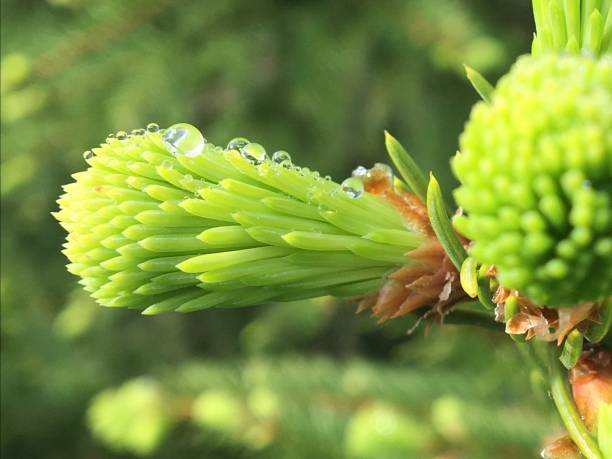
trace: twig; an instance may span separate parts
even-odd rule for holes
[[[446,315],[445,315],[443,320],[445,324],[470,325],[477,326],[500,332],[504,332],[504,325],[495,321],[493,314],[483,311],[468,309],[464,309],[459,307],[454,309]]]
[[[584,424],[570,394],[567,382],[567,374],[561,367],[556,350],[554,345],[547,346],[551,394],[561,418],[571,438],[586,459],[604,459],[594,439]]]

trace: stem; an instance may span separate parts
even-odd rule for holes
[[[571,438],[586,459],[604,459],[595,441],[584,424],[570,394],[567,382],[567,373],[561,367],[556,350],[554,345],[547,345],[551,394],[561,418]]]
[[[477,326],[499,332],[504,332],[504,328],[503,324],[496,322],[493,314],[487,312],[465,308],[458,306],[452,310],[449,314],[444,317],[444,324],[470,325]]]

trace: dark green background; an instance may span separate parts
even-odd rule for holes
[[[157,442],[150,456],[164,458],[502,458],[535,457],[543,435],[559,429],[541,389],[525,369],[525,361],[505,336],[448,326],[406,336],[406,321],[379,327],[365,315],[353,316],[354,306],[329,300],[146,318],[134,312],[99,308],[83,294],[65,268],[60,249],[65,234],[51,216],[61,185],[70,181],[70,174],[85,167],[81,152],[103,141],[108,132],[138,128],[154,120],[163,126],[185,121],[199,126],[211,142],[224,145],[231,137],[245,136],[274,150],[288,149],[295,162],[342,180],[354,167],[386,160],[382,130],[389,129],[427,169],[433,169],[448,195],[454,184],[447,164],[476,95],[462,74],[465,62],[495,81],[518,55],[529,50],[532,25],[529,0],[298,1],[262,0],[176,1],[2,0],[2,276],[2,423],[1,454],[7,458],[89,458],[132,457],[119,441],[107,442],[89,432],[86,411],[94,394],[142,375],[163,387],[165,405],[180,404],[207,389],[231,395],[247,413],[253,370],[259,368],[258,385],[281,402],[271,422],[257,427],[266,432],[258,443],[248,440],[244,428],[212,422],[203,426],[187,419],[177,422]],[[111,409],[101,415],[111,427],[120,425]],[[143,426],[116,427],[129,438]]]

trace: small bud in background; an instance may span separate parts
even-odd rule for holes
[[[225,435],[234,436],[238,436],[240,431],[244,426],[246,415],[246,411],[241,402],[235,395],[230,392],[221,390],[208,390],[199,395],[194,402],[192,412],[193,421],[197,424]]]
[[[96,437],[115,451],[125,451],[140,456],[145,456],[153,453],[158,447],[177,420],[176,413],[172,412],[172,404],[167,400],[162,387],[158,382],[152,379],[142,377],[133,379],[114,389],[108,389],[98,394],[93,400],[88,411],[88,422],[91,430]]]
[[[418,419],[400,410],[391,404],[383,401],[374,400],[363,404],[355,413],[350,420],[347,426],[345,441],[345,450],[348,457],[358,459],[389,458],[405,457],[406,453],[413,453],[408,457],[430,457],[429,450],[434,439],[434,434],[430,426]]]

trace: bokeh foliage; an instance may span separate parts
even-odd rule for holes
[[[132,457],[120,438],[101,435],[95,426],[123,406],[155,408],[159,396],[176,421],[147,424],[133,433],[154,457],[411,457],[511,457],[529,457],[545,432],[555,430],[545,401],[530,397],[530,381],[520,356],[500,337],[449,328],[428,337],[404,335],[407,322],[378,328],[365,316],[353,316],[353,306],[321,301],[148,318],[129,311],[101,309],[88,299],[65,269],[60,247],[64,234],[49,214],[68,175],[85,167],[81,152],[101,142],[107,132],[140,127],[153,120],[165,126],[183,120],[198,125],[213,142],[222,144],[239,134],[290,153],[295,161],[341,180],[354,167],[384,160],[383,129],[388,129],[410,149],[425,168],[434,169],[447,193],[452,187],[448,162],[470,107],[478,98],[462,75],[465,62],[495,81],[519,53],[528,50],[532,26],[528,1],[428,0],[373,2],[237,1],[5,0],[2,4],[1,94],[2,304],[2,455],[9,457]],[[102,390],[132,386],[129,403],[87,410],[92,398]],[[242,416],[257,418],[258,406],[272,418],[250,422],[255,434],[235,436]],[[121,414],[116,414],[110,428],[119,426]]]

